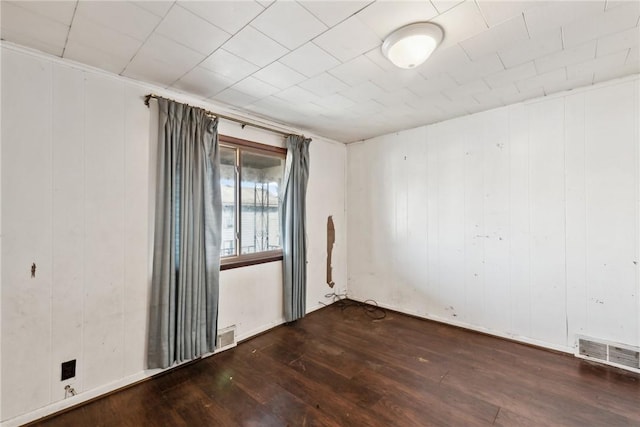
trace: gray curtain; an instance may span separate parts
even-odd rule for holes
[[[284,309],[286,322],[291,322],[304,316],[306,312],[306,191],[309,174],[309,145],[311,140],[302,136],[292,135],[286,138],[287,154],[283,182],[283,191],[281,211],[281,232],[283,255]]]
[[[153,265],[147,362],[149,368],[165,368],[175,363],[192,359],[214,350],[217,332],[221,227],[221,200],[217,120],[208,116],[204,110],[159,98],[159,129]]]

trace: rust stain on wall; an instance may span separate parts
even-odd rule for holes
[[[332,251],[335,241],[335,229],[333,221],[330,215],[327,220],[327,276],[326,280],[329,287],[333,288],[335,284],[332,279]]]

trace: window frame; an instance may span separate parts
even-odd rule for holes
[[[241,240],[242,236],[241,215],[241,188],[242,166],[241,160],[242,152],[248,152],[275,157],[279,157],[286,160],[287,149],[238,138],[225,135],[219,135],[218,142],[220,147],[224,147],[231,148],[236,150],[235,167],[236,184],[235,189],[235,228],[236,234],[235,239],[236,255],[220,257],[220,270],[224,270],[243,267],[265,263],[279,261],[283,259],[282,249],[258,252],[249,254],[241,254]]]

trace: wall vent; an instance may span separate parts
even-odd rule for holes
[[[626,366],[637,369],[640,368],[640,352],[623,348],[613,346],[609,346],[609,360],[614,363]]]
[[[596,359],[602,361],[607,361],[607,345],[605,344],[581,338],[579,341],[579,354],[586,357]]]
[[[218,331],[215,353],[229,349],[234,347],[237,345],[236,338],[236,326],[234,325]]]
[[[640,348],[593,338],[585,337],[578,337],[578,341],[576,353],[576,357],[595,361],[618,367],[636,372],[640,372]]]

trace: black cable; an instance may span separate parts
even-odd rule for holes
[[[379,306],[375,300],[370,299],[360,302],[349,300],[346,294],[337,294],[335,292],[325,295],[325,298],[333,298],[333,303],[343,311],[352,307],[361,308],[367,316],[374,320],[383,320],[386,316],[386,310]]]

